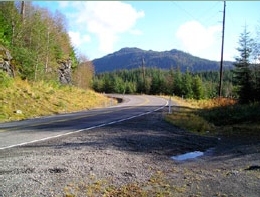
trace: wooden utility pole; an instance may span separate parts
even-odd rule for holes
[[[25,13],[25,1],[22,1],[21,4],[21,8],[20,13],[22,17],[23,22],[24,21]]]
[[[221,97],[222,95],[221,96],[222,86],[223,70],[223,58],[224,42],[224,38],[225,22],[225,15],[226,1],[224,1],[224,5],[223,18],[222,34],[222,41],[221,54],[220,69],[220,74],[219,87],[218,96]]]

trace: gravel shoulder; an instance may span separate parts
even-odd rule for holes
[[[97,182],[104,185],[111,185],[118,187],[134,183],[142,187],[153,187],[158,181],[168,192],[168,196],[251,196],[260,196],[260,143],[258,139],[235,138],[229,138],[218,136],[200,136],[182,130],[164,121],[163,116],[168,110],[154,112],[154,113],[119,123],[46,141],[0,151],[1,166],[0,171],[1,186],[0,195],[4,197],[33,196],[64,196],[68,193],[78,196],[102,196],[101,193],[90,192],[86,186]],[[194,151],[206,152],[203,156],[185,161],[175,161],[170,157]]]

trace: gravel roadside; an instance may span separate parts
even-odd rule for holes
[[[148,190],[155,185],[158,186],[157,181],[169,196],[260,196],[260,142],[254,139],[250,141],[241,139],[237,140],[207,136],[199,136],[182,130],[164,121],[162,116],[168,110],[164,110],[123,122],[51,140],[5,150],[1,150],[0,155],[1,166],[0,170],[1,184],[0,196],[7,197],[30,196],[66,196],[66,194],[74,194],[74,196],[102,196],[102,192],[97,193],[97,186],[122,187],[128,184],[135,184]],[[200,151],[205,153],[203,156],[185,161],[176,161],[170,157],[193,151]],[[95,183],[95,188],[86,186]]]

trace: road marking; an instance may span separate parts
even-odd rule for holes
[[[64,119],[56,120],[51,121],[42,123],[38,123],[27,125],[16,126],[16,127],[4,129],[0,129],[0,132],[8,131],[12,131],[13,129],[17,130],[26,128],[31,127],[46,125],[49,125],[53,123],[57,123],[64,122],[68,121],[75,120],[83,118],[91,117],[102,114],[106,114],[117,111],[121,111],[125,109],[132,108],[134,108],[134,106],[131,106],[122,108],[118,109],[116,107],[113,111],[99,112],[99,114],[94,114],[84,115],[78,116],[74,118],[68,118]]]
[[[55,120],[43,123],[37,123],[29,125],[23,125],[12,128],[2,129],[0,129],[0,132],[11,131],[13,129],[17,130],[22,129],[29,127],[33,127],[37,126],[48,125],[55,123],[59,123],[73,120],[95,116],[98,114],[88,114],[90,115],[86,115],[78,116],[74,118],[68,118],[59,120]],[[141,97],[140,95],[141,98],[145,100],[145,101],[141,103],[136,106],[131,106],[120,108],[121,109],[116,108],[112,111],[102,112],[97,115],[110,113],[116,111],[121,111],[125,109],[129,109],[134,108],[138,106],[142,106],[148,103],[149,103],[149,99],[145,97]],[[114,107],[109,107],[110,109]]]
[[[146,112],[136,115],[132,116],[127,118],[121,119],[107,123],[104,123],[99,125],[93,126],[86,128],[78,130],[65,133],[57,135],[44,138],[37,140],[30,141],[17,144],[4,147],[1,147],[0,150],[3,150],[16,147],[30,144],[43,141],[48,140],[73,134],[78,133],[84,131],[92,130],[93,129],[103,127],[108,125],[112,125],[113,124],[122,122],[128,120],[145,115],[158,111],[168,105],[168,100],[164,99],[166,101],[165,105],[158,108],[157,109]],[[147,100],[149,101],[148,98]]]

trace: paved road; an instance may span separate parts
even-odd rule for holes
[[[48,116],[39,118],[0,124],[0,150],[6,149],[31,143],[50,139],[74,133],[88,130],[123,121],[155,111],[160,109],[167,105],[167,101],[162,98],[154,96],[142,95],[114,95],[112,96],[123,97],[124,102],[112,107],[79,112],[75,113],[64,114],[52,116]]]

